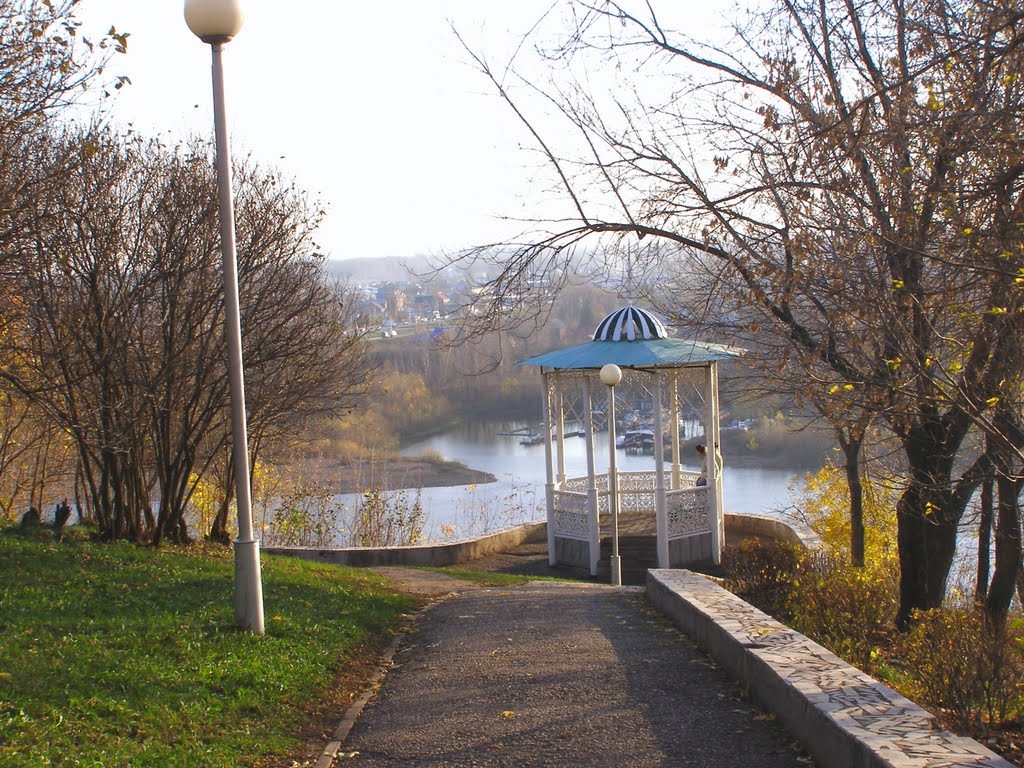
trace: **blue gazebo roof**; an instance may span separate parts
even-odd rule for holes
[[[555,369],[600,369],[603,365],[611,363],[628,368],[658,368],[701,367],[713,362],[732,359],[743,354],[745,350],[729,346],[682,339],[658,338],[646,340],[593,341],[569,348],[553,351],[521,361],[517,365],[534,366]]]

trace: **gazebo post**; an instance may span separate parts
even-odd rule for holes
[[[709,363],[705,368],[705,423],[707,495],[708,519],[711,537],[712,562],[717,565],[721,560],[721,547],[718,505],[718,500],[720,483],[716,458],[717,449],[715,445],[718,417],[718,409],[716,399],[716,369],[714,363]]]
[[[550,378],[552,374],[545,372],[542,374],[543,384],[543,427],[545,442],[545,457],[546,483],[545,487],[547,520],[547,532],[549,563],[552,567],[558,564],[555,543],[554,496],[554,483],[552,458],[551,424],[551,403]]]
[[[677,491],[681,485],[681,478],[680,455],[681,451],[679,425],[678,372],[674,370],[669,374],[670,386],[670,409],[672,445],[672,488]]]
[[[594,434],[592,408],[593,409],[592,377],[588,376],[586,380],[585,405],[585,432],[588,481],[589,534],[590,540],[590,572],[592,576],[596,576],[600,557],[600,529],[598,495],[596,483]]]
[[[564,435],[565,422],[564,419],[564,383],[561,377],[556,375],[555,379],[556,383],[557,401],[557,475],[556,475],[558,487],[561,488],[565,481],[565,458]]]
[[[716,468],[715,478],[716,482],[715,503],[718,546],[713,553],[715,557],[714,564],[719,564],[721,560],[721,550],[724,545],[725,534],[724,529],[724,504],[723,481],[721,469],[722,463],[720,431],[720,418],[718,368],[717,362],[711,362],[714,416],[713,427],[714,464]]]
[[[655,482],[655,499],[657,550],[658,568],[669,568],[669,552],[666,499],[664,457],[662,407],[662,382],[663,374],[655,369],[653,373],[654,382],[653,405],[654,433]]]

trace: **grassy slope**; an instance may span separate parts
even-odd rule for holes
[[[329,687],[348,650],[395,625],[411,600],[388,589],[382,580],[366,573],[283,558],[263,559],[267,633],[262,639],[232,629],[232,563],[228,552],[204,548],[150,550],[124,544],[102,545],[81,540],[55,544],[46,534],[25,537],[0,529],[0,766],[104,766],[248,766],[262,756],[293,751],[312,698]]]

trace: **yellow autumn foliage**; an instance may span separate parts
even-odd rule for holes
[[[821,538],[831,555],[848,558],[850,545],[849,490],[844,469],[830,463],[816,473],[807,474],[804,481],[803,497],[801,501],[805,521]],[[891,483],[865,478],[863,482],[864,497],[865,559],[867,564],[884,562],[896,553],[896,503],[898,499],[898,488]]]

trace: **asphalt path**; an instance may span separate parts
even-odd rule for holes
[[[364,709],[334,765],[387,766],[606,766],[801,767],[812,765],[783,728],[744,698],[738,686],[646,602],[642,590],[587,584],[537,582],[513,588],[468,589],[436,602],[425,611],[416,630],[404,642],[375,699]]]

